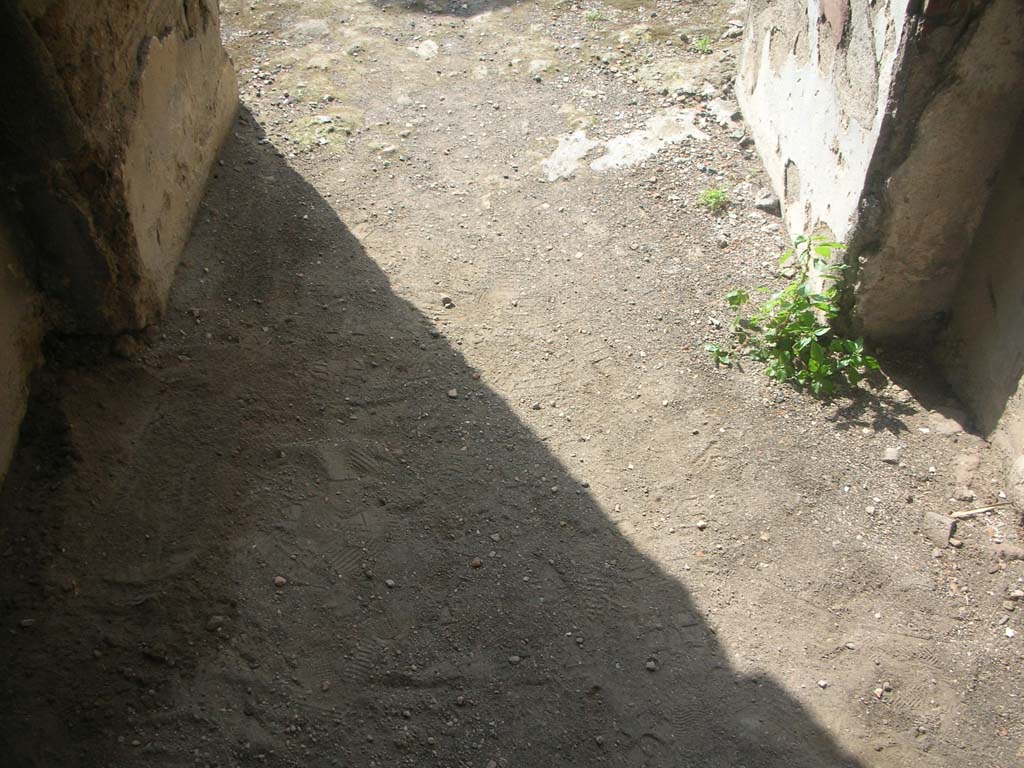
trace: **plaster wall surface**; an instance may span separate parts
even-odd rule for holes
[[[23,76],[15,81],[32,82],[21,97],[28,111],[44,109],[63,129],[42,146],[25,119],[15,116],[0,117],[16,145],[14,166],[29,232],[34,234],[40,262],[40,288],[56,302],[55,322],[62,331],[104,333],[143,328],[160,314],[215,153],[230,125],[237,103],[237,89],[231,64],[220,43],[216,0],[159,0],[128,4],[114,0],[20,0],[13,12],[10,5],[2,11],[13,41],[8,53]]]
[[[904,0],[857,4],[846,0],[752,0],[736,92],[772,182],[783,203],[783,215],[790,232],[824,234],[849,243],[848,259],[852,266],[851,323],[855,331],[876,339],[925,342],[941,329],[1010,134],[1024,108],[1024,5],[1017,0],[911,4]]]
[[[865,189],[862,207],[872,213],[862,218],[863,240],[854,248],[861,267],[855,293],[856,324],[868,337],[927,342],[943,324],[992,189],[994,179],[1011,144],[1014,129],[1024,110],[1024,4],[1017,0],[991,0],[967,21],[949,19],[943,27],[921,23],[909,48],[899,94],[892,107],[895,118],[902,120],[906,137],[886,136],[877,151],[873,175]]]
[[[961,398],[972,411],[976,427],[1006,453],[1012,466],[1011,485],[1018,501],[1024,501],[1024,389],[1020,381],[1024,369],[1024,218],[1020,215],[1024,208],[1024,121],[1020,121],[996,181],[968,257],[952,306],[949,326],[943,340],[944,363],[948,378]]]
[[[149,41],[138,82],[138,98],[128,137],[123,169],[128,211],[142,267],[162,310],[208,176],[237,105],[237,86],[234,72],[221,47],[217,25],[208,19],[203,28],[194,28],[191,36],[176,33]]]
[[[39,358],[43,325],[41,317],[41,299],[22,270],[22,259],[17,242],[6,222],[0,219],[0,483],[2,481],[17,441],[19,427],[27,405],[30,375]]]
[[[874,3],[851,3],[846,0],[751,0],[737,84],[737,96],[770,179],[783,204],[784,221],[792,234],[824,232],[843,241],[854,226],[866,177],[883,124],[907,20],[907,0],[890,0]]]

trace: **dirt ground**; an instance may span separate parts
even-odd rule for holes
[[[777,285],[776,258],[789,238],[777,218],[752,206],[765,181],[730,92],[743,7],[714,2],[382,4],[323,0],[224,0],[223,34],[238,69],[244,106],[202,207],[164,323],[132,343],[52,339],[17,456],[0,499],[1,751],[8,766],[574,766],[771,767],[1024,765],[1021,629],[1023,562],[1000,563],[995,545],[1020,542],[1020,516],[1008,505],[959,523],[953,548],[928,538],[922,518],[1000,501],[1002,466],[921,364],[896,351],[880,350],[888,380],[830,405],[765,380],[756,365],[716,370],[702,345],[725,339],[723,293],[735,286]],[[717,217],[696,204],[700,191],[725,188],[733,205]]]

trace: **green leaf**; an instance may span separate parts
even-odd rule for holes
[[[726,299],[730,306],[734,308],[737,308],[745,304],[749,301],[749,295],[744,289],[735,289],[726,294]]]
[[[731,352],[722,348],[718,345],[713,343],[706,343],[703,348],[710,353],[714,362],[721,365],[731,366],[732,362],[731,356]]]
[[[864,353],[863,339],[847,339],[835,334],[831,322],[840,315],[839,290],[834,284],[848,265],[826,263],[833,251],[844,246],[817,236],[800,236],[795,239],[795,246],[780,257],[779,266],[795,259],[798,270],[797,277],[773,293],[763,286],[752,290],[759,292],[770,292],[770,296],[744,318],[739,310],[750,301],[750,293],[742,289],[733,289],[725,297],[736,313],[731,326],[732,349],[724,349],[715,344],[705,345],[716,363],[729,365],[733,354],[742,351],[765,365],[765,374],[771,378],[809,388],[816,396],[829,397],[841,388],[857,385],[867,371],[878,368],[877,360]],[[809,270],[812,266],[820,269],[825,286],[815,291],[810,284]]]

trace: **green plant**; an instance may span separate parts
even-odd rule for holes
[[[723,190],[712,188],[701,192],[698,199],[699,203],[713,213],[719,213],[725,210],[730,203],[729,195]]]
[[[712,358],[716,365],[732,366],[732,350],[724,348],[717,344],[709,343],[704,345],[705,350],[711,354]]]
[[[828,396],[840,389],[856,385],[868,371],[879,367],[875,358],[865,353],[863,339],[847,339],[835,333],[831,326],[840,313],[837,282],[847,265],[832,263],[832,252],[844,246],[817,236],[796,238],[795,247],[782,256],[780,266],[792,260],[797,273],[791,282],[745,317],[740,313],[750,301],[749,292],[736,288],[726,295],[726,300],[735,313],[731,331],[733,346],[726,350],[715,343],[704,346],[718,364],[730,365],[734,355],[745,353],[765,363],[767,375],[779,381],[790,381],[809,388],[816,395]],[[823,286],[817,292],[810,285],[816,274]]]
[[[701,37],[696,39],[693,44],[693,49],[697,52],[703,54],[708,54],[712,52],[712,42],[710,37],[706,36]]]
[[[595,22],[602,21],[607,21],[608,19],[601,11],[596,9],[588,12],[585,17],[587,21]]]

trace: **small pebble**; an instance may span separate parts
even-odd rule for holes
[[[657,663],[653,660],[648,660],[645,665],[646,669],[653,672],[657,669]]]
[[[273,581],[276,587],[283,587],[288,583],[286,578],[280,575],[274,577]]]
[[[384,583],[386,587],[390,589],[394,589],[396,587],[396,583],[394,580],[390,579],[386,579]]]
[[[819,680],[817,684],[820,688],[825,689],[829,686],[829,684],[827,680],[821,679],[823,680]]]
[[[480,568],[482,565],[482,560],[478,557],[474,557],[470,562],[470,566],[474,568]]]
[[[457,389],[453,388],[453,389],[448,390],[447,395],[450,398],[454,399],[458,398],[458,394],[459,394]]]
[[[522,660],[520,656],[516,655],[511,655],[513,656],[508,657],[508,662],[513,665],[518,665]]]
[[[884,450],[882,461],[891,464],[898,464],[902,453],[900,448],[896,447],[889,447]]]

